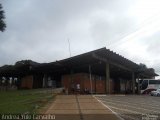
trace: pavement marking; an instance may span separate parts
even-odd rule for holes
[[[136,117],[138,116],[136,115],[148,115],[140,112],[137,112],[132,110],[124,109],[111,106],[108,106],[111,108],[115,110],[118,110],[124,113],[120,113],[119,111],[119,115],[125,119],[125,120],[131,120],[129,119],[136,120],[141,120],[141,117],[140,119]],[[135,117],[131,116],[128,116],[132,114],[133,115],[135,115]],[[130,114],[129,115],[128,115],[126,114]],[[129,113],[127,113],[127,112],[128,112]],[[128,119],[126,119],[126,118],[127,118]]]
[[[95,98],[97,97],[93,95],[93,97],[105,107],[108,109],[121,120],[125,120],[119,115],[117,115],[119,114],[115,112],[106,105],[100,100],[97,98]]]
[[[137,100],[137,98],[134,98],[134,101],[133,101],[133,98],[132,99],[127,99],[125,100],[124,99],[122,100],[122,99],[118,99],[122,103],[134,104],[134,105],[137,105],[137,104],[144,105],[146,106],[147,105],[147,106],[149,105],[155,108],[156,107],[157,108],[157,105],[159,107],[160,105],[158,105],[159,104],[159,102],[157,104],[153,104],[155,101],[153,101],[153,99],[150,100],[150,99],[148,101],[144,101],[144,99],[143,100],[139,100],[139,99]],[[107,100],[111,100],[111,99],[107,99]],[[117,99],[115,100],[114,101],[117,101]],[[131,103],[128,103],[128,101]],[[124,102],[122,102],[123,100]],[[102,98],[105,99],[105,98]],[[113,102],[113,99],[112,99]],[[139,101],[137,102],[137,101]],[[145,102],[145,103],[144,103]],[[151,104],[152,104],[152,105]]]
[[[132,106],[126,105],[126,102],[125,105],[123,103],[123,106],[127,106],[128,107],[137,109],[141,109],[147,111],[156,112],[154,113],[159,113],[160,110],[155,111],[157,110],[146,109],[141,107],[141,108],[136,107]],[[113,103],[117,101],[112,102],[101,100],[103,102],[112,104],[116,105],[120,105],[116,103]],[[119,103],[120,103],[120,102],[119,101]],[[156,107],[156,109],[157,109],[157,108]]]
[[[143,105],[141,104],[146,105],[148,106],[149,104],[150,106],[148,107],[152,107],[152,108],[160,109],[160,108],[156,108],[158,107],[157,106],[159,107],[160,106],[160,105],[155,105],[151,105],[150,104],[154,102],[151,101],[147,103],[141,103],[145,101],[139,101],[138,99],[138,103],[132,102],[128,103],[126,102],[130,100],[125,101],[123,100],[124,101],[123,103],[121,99],[116,100],[118,99],[114,100],[114,102],[117,102],[126,104],[137,105],[138,104]],[[113,99],[108,99],[107,97],[107,101],[113,101]],[[102,100],[106,100],[106,98],[99,98]]]
[[[110,108],[117,109],[123,111],[125,111],[130,113],[139,114],[143,114],[140,112],[138,112],[131,110],[120,108],[115,107],[108,105]]]
[[[140,120],[134,117],[129,116],[125,114],[121,114],[121,116],[123,116],[123,117],[128,119],[126,120],[130,119],[129,120],[131,119],[132,120]]]
[[[154,114],[160,114],[160,105],[159,98],[157,98],[150,96],[131,96],[129,95],[125,97],[126,96],[121,96],[110,95],[106,96],[97,96],[97,100],[98,99],[105,104],[107,104],[107,106],[115,112],[117,112],[118,115],[124,119],[126,120],[130,119],[128,120],[142,119],[141,116],[142,115],[148,115],[149,113]],[[138,115],[137,117],[135,116]]]

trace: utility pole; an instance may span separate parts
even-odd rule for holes
[[[69,38],[68,39],[69,50],[69,54],[71,58],[71,54],[70,43]]]

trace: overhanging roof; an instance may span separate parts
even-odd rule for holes
[[[45,63],[38,66],[33,69],[38,70],[42,70],[46,72],[53,72],[55,71],[56,73],[60,72],[64,74],[70,72],[69,70],[73,69],[79,71],[88,71],[87,67],[89,66],[87,65],[95,66],[95,69],[97,69],[97,71],[101,71],[99,73],[105,68],[104,65],[99,63],[108,63],[112,65],[128,71],[139,72],[138,70],[140,66],[137,64],[131,61],[116,53],[104,47],[105,48],[103,48],[89,52],[75,56],[65,59],[62,60],[49,63]],[[143,74],[145,74],[151,77],[152,76],[157,76],[157,74],[149,72],[143,72]]]
[[[132,61],[131,61],[116,53],[104,47],[105,48],[103,48],[89,52],[75,56],[65,59],[49,63],[40,63],[42,64],[33,61],[25,62],[27,64],[20,64],[20,66],[19,67],[15,69],[14,73],[10,72],[12,70],[8,69],[8,70],[9,74],[6,75],[12,74],[16,74],[16,71],[21,70],[20,74],[24,70],[26,73],[27,71],[30,73],[57,73],[62,74],[69,73],[71,69],[77,70],[78,72],[87,71],[88,71],[88,65],[94,66],[95,70],[95,72],[99,72],[104,71],[105,66],[104,68],[105,63],[109,63],[110,65],[115,66],[124,70],[138,73],[141,71],[138,71],[138,70],[140,66]],[[142,75],[151,76],[149,77],[157,76],[157,74],[152,72],[144,72],[143,70],[143,73],[141,72]],[[0,74],[3,73],[3,74],[8,72],[0,68]],[[24,62],[23,60],[22,63]]]

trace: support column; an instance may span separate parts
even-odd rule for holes
[[[109,94],[111,93],[110,88],[110,76],[109,63],[106,63],[106,83],[105,81],[106,85],[105,87],[106,89],[106,93]]]
[[[47,87],[48,77],[45,73],[43,79],[43,88],[46,88]]]
[[[138,94],[140,94],[140,88],[139,77],[138,78],[138,89],[137,87],[138,91]]]
[[[74,73],[73,69],[71,69],[70,72],[69,83],[68,88],[65,88],[67,92],[66,94],[67,94],[71,92],[73,92],[70,94],[75,94],[77,91],[77,84],[75,84],[75,82],[73,78],[74,76],[73,77]],[[81,88],[81,85],[80,86]]]
[[[0,86],[2,86],[2,77],[0,77]]]
[[[89,76],[90,80],[90,86],[91,90],[90,88],[91,95],[93,93],[93,89],[92,82],[92,75],[91,70],[91,66],[89,64],[89,74],[90,78]]]
[[[135,94],[135,75],[133,71],[132,74],[132,93]]]
[[[11,88],[14,84],[14,77],[11,77]]]
[[[19,76],[17,78],[16,85],[19,90],[21,87],[22,78]]]

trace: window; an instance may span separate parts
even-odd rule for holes
[[[140,85],[141,84],[143,80],[139,80]]]
[[[143,80],[142,85],[142,90],[145,90],[148,86],[148,80]]]
[[[160,84],[160,81],[158,80],[149,80],[149,84]]]
[[[157,84],[160,84],[160,80],[157,80]]]

